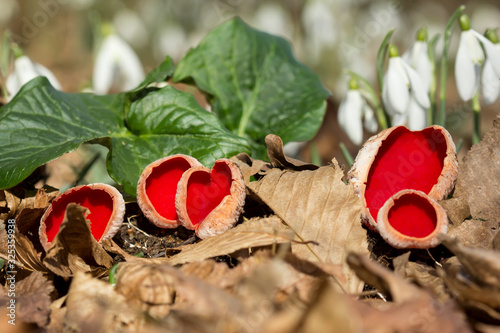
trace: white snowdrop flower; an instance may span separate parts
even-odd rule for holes
[[[417,33],[417,37],[415,43],[411,46],[409,50],[403,54],[402,58],[418,73],[422,81],[422,83],[426,92],[430,92],[430,88],[432,79],[432,65],[428,55],[427,32],[427,28],[421,28]]]
[[[126,91],[132,89],[144,80],[144,72],[139,58],[128,44],[115,34],[109,34],[103,41],[96,58],[93,74],[93,86],[95,94],[107,94],[112,88],[121,91]]]
[[[495,68],[495,63],[498,69],[498,63],[500,60],[500,46],[497,35],[494,30],[488,29],[485,34],[490,41],[494,44],[493,48],[487,53],[487,57],[483,67],[481,79],[482,93],[485,103],[489,105],[495,102],[498,98],[500,94],[500,73]]]
[[[458,92],[463,101],[468,101],[473,98],[477,91],[479,83],[479,77],[480,69],[485,57],[477,36],[479,35],[483,38],[480,34],[470,28],[470,21],[467,15],[463,14],[459,19],[460,28],[462,29],[455,64],[455,76]]]
[[[349,83],[349,89],[345,97],[339,105],[338,114],[338,120],[339,124],[347,134],[351,141],[357,145],[360,145],[363,141],[363,130],[362,117],[364,116],[365,119],[364,124],[366,129],[371,132],[375,132],[378,125],[372,108],[367,104],[362,96],[361,92],[358,88],[358,83],[356,79],[352,78]]]
[[[6,81],[6,87],[9,93],[8,100],[11,100],[17,93],[21,88],[22,86],[36,77],[41,76],[45,76],[49,81],[53,87],[59,90],[62,88],[59,82],[52,72],[48,69],[40,64],[33,62],[28,56],[22,55],[14,60],[14,70],[8,77]]]
[[[387,71],[384,77],[382,96],[383,103],[386,110],[393,118],[393,125],[398,124],[404,124],[407,119],[421,119],[426,116],[426,109],[430,107],[430,102],[428,94],[418,73],[399,56],[396,47],[392,43],[389,47],[389,62]],[[417,123],[410,125],[410,127],[417,128]],[[409,116],[410,111],[414,114]]]

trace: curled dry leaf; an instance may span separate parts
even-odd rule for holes
[[[456,255],[458,259],[463,265],[472,279],[479,284],[496,288],[500,291],[500,252],[489,250],[468,247],[461,245],[457,239],[453,239],[448,236],[441,241],[445,246]],[[500,303],[500,297],[499,299],[499,305]]]
[[[285,156],[283,147],[283,143],[282,139],[278,136],[273,134],[268,134],[265,139],[267,149],[267,153],[273,167],[278,168],[284,170],[288,169],[289,170],[297,171],[308,170],[315,170],[320,168],[316,165],[308,163]]]
[[[429,266],[424,264],[411,261],[409,259],[411,252],[408,252],[393,259],[394,272],[401,277],[414,282],[419,286],[430,291],[436,299],[443,303],[449,300],[450,296],[447,291],[444,281],[438,274],[435,268]]]
[[[52,282],[46,279],[41,272],[33,272],[27,277],[20,281],[15,281],[13,289],[15,294],[15,317],[20,322],[37,324],[39,327],[43,327],[47,325],[49,320],[51,299],[50,295],[54,289]],[[0,303],[2,307],[10,304],[11,297],[8,295],[10,284],[8,279],[7,284],[3,288],[3,296],[0,296]]]
[[[246,185],[250,184],[250,177],[253,176],[262,171],[268,170],[272,167],[268,163],[261,160],[256,160],[251,158],[248,154],[244,153],[239,154],[234,156],[230,159],[236,164],[237,164],[241,171]]]
[[[54,273],[63,277],[72,277],[77,271],[91,273],[95,276],[102,276],[107,275],[107,271],[113,265],[113,260],[95,239],[92,235],[90,229],[89,222],[85,217],[88,211],[87,209],[71,202],[67,207],[64,219],[59,230],[46,254],[43,263],[47,267]]]
[[[293,238],[293,233],[285,226],[279,218],[274,216],[267,218],[257,218],[249,220],[222,234],[217,236],[205,239],[195,244],[185,245],[175,249],[182,251],[180,253],[166,259],[169,264],[176,265],[196,261],[201,261],[208,258],[232,253],[238,250],[248,248],[265,246],[275,244],[289,243]]]
[[[116,276],[117,282],[116,287],[116,291],[124,296],[128,304],[148,313],[154,318],[159,319],[164,318],[168,315],[176,297],[175,280],[169,273],[169,268],[163,268],[163,266],[154,264],[132,265],[120,263]]]
[[[361,320],[363,324],[363,332],[379,332],[383,331],[394,332],[472,332],[463,315],[456,308],[452,302],[442,304],[435,299],[427,292],[409,283],[405,280],[397,276],[393,272],[369,259],[367,255],[349,254],[347,259],[349,264],[363,280],[385,294],[390,296],[393,301],[381,304],[378,309],[366,308],[360,312],[363,316]]]
[[[467,217],[466,213],[467,209],[474,220],[497,220],[500,215],[500,168],[497,166],[500,165],[500,115],[497,115],[492,127],[484,137],[481,143],[474,145],[463,160],[459,167],[459,174],[455,191],[452,199],[448,204],[447,200],[443,202],[443,206],[449,211],[450,217],[454,224],[460,224]],[[463,212],[461,215],[454,215],[454,211]]]
[[[410,284],[403,279],[387,269],[371,260],[367,255],[358,254],[354,253],[350,253],[347,257],[347,264],[354,270],[358,277],[384,294],[390,297],[395,303],[402,303],[414,299],[420,292],[416,286]]]
[[[446,261],[442,269],[438,269],[438,273],[443,279],[447,288],[453,297],[458,302],[468,315],[468,316],[476,321],[490,323],[500,324],[500,289],[489,286],[479,285],[470,277],[467,271],[457,257],[452,257]]]
[[[273,210],[294,231],[301,243],[292,244],[292,252],[302,258],[314,261],[326,262],[343,266],[342,275],[336,277],[343,289],[350,293],[357,293],[362,290],[363,284],[345,264],[346,254],[351,251],[355,252],[368,253],[367,247],[366,232],[362,227],[360,221],[360,213],[361,207],[359,199],[354,192],[352,185],[346,185],[342,180],[344,172],[334,159],[331,166],[321,167],[314,171],[308,170],[297,172],[275,169],[268,171],[262,179],[249,184],[248,188]]]

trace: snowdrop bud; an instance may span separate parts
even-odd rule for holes
[[[500,94],[500,73],[497,72],[494,67],[494,64],[500,62],[500,46],[497,35],[495,31],[491,29],[487,29],[485,33],[485,37],[493,44],[493,49],[488,48],[490,52],[487,51],[487,57],[483,67],[482,76],[481,78],[482,92],[483,97],[486,104],[489,105],[495,102],[498,98]],[[494,50],[496,50],[498,54],[494,54]]]
[[[9,93],[8,100],[10,101],[17,93],[23,85],[27,83],[36,77],[41,76],[45,76],[49,81],[53,87],[59,90],[62,88],[59,82],[52,72],[45,67],[33,61],[25,55],[20,55],[14,62],[14,72],[9,75],[6,81],[6,86]]]
[[[409,50],[403,55],[403,59],[413,68],[414,68],[421,78],[424,88],[427,93],[429,92],[432,80],[432,65],[428,55],[427,34],[427,28],[421,28],[417,33],[416,40]]]
[[[362,117],[362,111],[365,103],[358,88],[358,84],[356,79],[352,78],[349,82],[349,89],[345,97],[339,105],[338,114],[338,120],[339,124],[344,130],[352,142],[357,145],[361,144],[363,140]]]
[[[479,83],[479,75],[480,67],[484,59],[484,54],[475,32],[470,29],[470,21],[467,15],[463,14],[459,17],[460,28],[462,29],[455,64],[455,75],[458,92],[462,100],[467,101],[471,99],[476,93]]]

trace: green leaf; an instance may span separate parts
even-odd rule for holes
[[[145,88],[152,83],[156,83],[168,81],[173,75],[174,71],[174,65],[170,56],[167,56],[164,61],[147,75],[143,82],[142,81],[134,91],[138,91]]]
[[[127,122],[124,115],[125,94],[102,96],[87,94],[67,94],[54,89],[46,78],[39,77],[26,84],[10,103],[0,109],[0,188],[5,189],[16,185],[30,174],[35,168],[76,148],[82,143],[88,141],[105,145],[110,149],[107,164],[110,175],[121,185],[127,193],[134,194],[139,176],[145,166],[156,159],[175,153],[184,153],[197,158],[208,166],[218,158],[229,157],[243,151],[249,152],[249,148],[245,140],[230,133],[217,121],[215,115],[201,108],[190,94],[181,92],[170,86],[151,92],[144,97],[131,102]],[[150,124],[162,124],[154,127]]]
[[[315,74],[295,58],[287,41],[283,39],[251,28],[239,19],[235,18],[223,24],[208,34],[197,47],[189,51],[179,63],[173,77],[174,82],[195,82],[201,90],[208,94],[212,102],[212,108],[227,128],[240,136],[250,138],[254,152],[263,153],[264,139],[270,132],[280,136],[284,142],[308,140],[315,134],[322,122],[326,107],[327,92]]]

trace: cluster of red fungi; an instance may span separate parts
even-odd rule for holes
[[[446,197],[453,188],[458,172],[458,166],[455,147],[448,132],[440,126],[432,126],[418,132],[412,132],[402,125],[385,130],[368,140],[360,151],[348,176],[362,202],[362,219],[368,227],[379,232],[390,245],[399,248],[430,248],[439,244],[438,234],[446,232],[448,221],[446,214],[437,201]],[[245,198],[245,187],[243,177],[237,165],[227,159],[218,159],[211,170],[201,165],[199,161],[190,156],[178,154],[159,159],[148,165],[141,174],[137,189],[137,203],[149,221],[160,228],[175,228],[181,225],[195,232],[202,239],[221,234],[232,227],[237,221],[243,209]],[[123,197],[114,187],[104,184],[92,184],[75,187],[65,192],[55,199],[42,217],[39,233],[42,246],[47,250],[56,236],[63,221],[68,203],[76,203],[88,209],[87,219],[91,222],[91,231],[97,242],[113,237],[122,224],[125,208]]]
[[[205,167],[196,159],[188,155],[177,154],[157,160],[147,166],[139,178],[137,190],[137,203],[150,222],[161,228],[175,228],[181,225],[196,232],[198,237],[205,238],[220,234],[231,228],[237,221],[242,211],[245,200],[245,189],[243,177],[237,165],[227,159],[218,159],[211,170]],[[122,195],[112,186],[100,183],[75,187],[63,193],[54,200],[42,217],[39,232],[42,247],[47,251],[56,236],[63,221],[66,209],[69,203],[76,203],[88,209],[86,218],[90,221],[91,233],[98,242],[113,237],[122,224],[125,211],[125,205]]]

